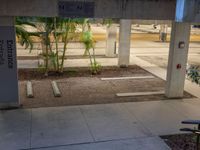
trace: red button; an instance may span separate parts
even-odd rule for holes
[[[181,69],[182,68],[181,64],[177,64],[177,69]]]

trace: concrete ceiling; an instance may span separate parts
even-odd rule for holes
[[[108,18],[129,19],[152,20],[172,20],[192,22],[200,22],[200,12],[200,0],[1,0],[0,9],[0,16],[39,16],[50,17],[55,16],[72,17],[103,18]]]

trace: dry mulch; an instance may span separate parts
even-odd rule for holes
[[[129,68],[110,67],[104,67],[101,72],[101,74],[93,75],[91,75],[91,73],[88,68],[80,67],[82,68],[70,68],[66,70],[65,70],[63,74],[59,74],[54,72],[50,72],[48,77],[46,77],[44,76],[44,72],[40,69],[19,69],[18,73],[18,77],[20,81],[29,80],[51,80],[62,79],[72,77],[114,77],[127,76],[148,75],[150,74],[138,66],[134,65],[132,66],[127,67]]]
[[[192,134],[182,134],[178,135],[175,135],[163,136],[160,138],[164,139],[164,140],[172,150],[196,150],[196,136]]]
[[[157,91],[164,90],[165,85],[165,81],[157,77],[150,79],[123,80],[101,81],[100,78],[103,77],[111,77],[134,76],[146,76],[153,75],[137,66],[131,66],[128,68],[108,67],[103,69],[101,74],[97,75],[91,75],[87,68],[79,68],[71,69],[67,71],[62,75],[58,75],[52,72],[48,77],[44,77],[43,73],[37,70],[19,70],[20,101],[24,108],[52,107],[59,106],[83,105],[98,104],[129,102],[153,101],[164,100],[168,100],[163,94],[159,95],[142,96],[126,97],[117,97],[116,93],[142,92]],[[63,96],[59,98],[54,97],[51,85],[51,80],[56,80]],[[31,79],[33,86],[34,98],[32,99],[26,97],[26,81]],[[192,98],[193,96],[185,92],[184,98]]]

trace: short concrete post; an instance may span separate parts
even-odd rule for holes
[[[15,21],[14,17],[0,17],[0,73],[0,108],[17,107],[19,106],[18,87],[17,69],[16,50],[16,46],[15,27]]]
[[[167,32],[168,26],[164,24],[163,23],[160,27],[160,36],[159,34],[160,41],[165,42],[167,41]]]
[[[183,97],[184,89],[185,78],[186,72],[186,67],[188,55],[189,43],[190,35],[190,31],[191,27],[189,23],[179,23],[173,22],[172,27],[171,40],[170,45],[169,58],[168,63],[167,78],[166,89],[165,93],[168,98],[179,98]]]
[[[117,29],[116,25],[111,25],[107,27],[107,38],[106,45],[106,49],[105,53],[106,57],[115,57],[116,55],[116,50],[117,34]]]
[[[119,44],[118,65],[121,67],[128,67],[130,59],[130,52],[131,36],[131,30],[132,20],[129,20],[121,19],[120,22]]]
[[[51,84],[52,84],[53,92],[55,97],[61,97],[61,93],[59,89],[56,81],[52,81]]]
[[[29,98],[34,98],[33,91],[32,82],[30,81],[28,81],[26,86],[27,96]]]

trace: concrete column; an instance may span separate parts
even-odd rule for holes
[[[118,61],[118,65],[121,67],[128,67],[129,64],[130,54],[131,37],[131,30],[132,20],[129,20],[121,19],[120,22],[119,44]]]
[[[116,50],[117,34],[117,27],[115,25],[111,25],[107,27],[107,39],[106,48],[106,52],[105,52],[107,57],[115,57],[116,55]]]
[[[184,87],[186,71],[186,67],[188,55],[189,43],[190,35],[190,31],[191,27],[189,23],[177,23],[173,22],[172,27],[171,38],[170,47],[168,64],[167,77],[166,92],[166,96],[169,98],[179,98],[183,97]]]
[[[0,17],[0,108],[9,107],[14,107],[19,106],[18,87],[17,69],[16,52],[16,46],[15,29],[15,25],[14,27],[15,22],[14,17]]]

